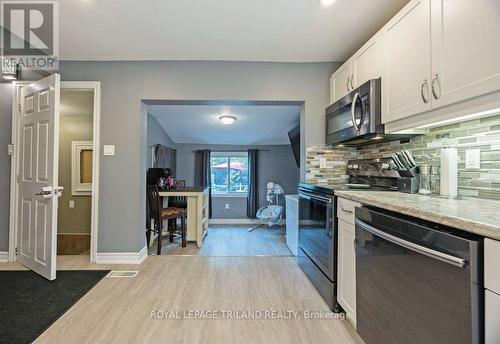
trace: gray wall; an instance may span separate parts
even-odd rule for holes
[[[9,225],[10,187],[10,162],[11,158],[7,155],[7,145],[11,143],[12,100],[12,90],[13,88],[11,83],[0,84],[0,251],[4,252],[8,251]]]
[[[152,145],[159,144],[175,149],[175,144],[172,140],[160,125],[156,119],[156,118],[148,114],[147,117],[147,147],[148,151],[147,158],[147,168],[152,167],[151,162],[152,164]]]
[[[304,110],[301,114],[301,126],[303,130],[301,178],[305,178],[305,145],[324,144],[324,110],[329,102],[329,76],[340,64],[332,63],[197,62],[75,62],[60,62],[60,72],[64,81],[101,80],[101,144],[112,144],[116,146],[116,156],[101,156],[100,169],[99,231],[97,252],[137,252],[145,246],[144,228],[145,224],[145,172],[149,151],[147,147],[147,107],[141,100],[181,99],[186,100],[239,100],[304,101]],[[8,213],[8,205],[1,203],[0,215]],[[9,175],[2,166],[0,180],[5,180]],[[0,231],[2,239],[9,227],[1,227]],[[0,109],[9,108],[9,104],[1,104]],[[0,223],[7,223],[3,217]],[[3,101],[10,102],[7,96]]]
[[[297,191],[297,184],[299,180],[299,169],[296,164],[291,146],[289,145],[255,145],[251,146],[231,145],[212,145],[190,144],[177,144],[177,153],[178,175],[178,179],[185,179],[188,185],[194,184],[194,150],[203,149],[210,149],[214,151],[231,151],[238,150],[245,151],[250,148],[257,148],[262,150],[259,154],[259,169],[258,173],[259,177],[259,206],[263,206],[267,205],[266,196],[266,185],[270,181],[280,184],[284,189],[286,194],[295,194]],[[212,210],[214,219],[239,219],[246,218],[246,197],[213,197]],[[225,209],[225,204],[229,204],[229,209]],[[284,206],[284,197],[282,203]]]

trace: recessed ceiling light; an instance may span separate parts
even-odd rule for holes
[[[334,3],[336,1],[334,0],[320,0],[321,4],[324,6],[328,6]]]
[[[236,119],[237,118],[233,116],[223,115],[224,116],[220,116],[219,119],[223,124],[227,125],[231,125]]]

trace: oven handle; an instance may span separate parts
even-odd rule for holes
[[[354,223],[359,226],[363,229],[371,233],[395,244],[415,252],[441,261],[461,268],[465,267],[466,260],[461,258],[450,255],[424,247],[403,239],[397,237],[384,232],[372,226],[367,224],[360,220],[356,218]]]
[[[330,198],[324,197],[312,194],[313,193],[306,193],[302,191],[299,191],[299,197],[303,197],[302,198],[318,200],[319,201],[328,203],[332,203],[334,201]]]

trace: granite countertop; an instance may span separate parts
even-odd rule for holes
[[[427,196],[388,191],[335,190],[335,195],[340,197],[407,215],[448,226],[494,239],[500,240],[500,202],[491,200],[472,198],[452,199],[442,198],[435,196]]]

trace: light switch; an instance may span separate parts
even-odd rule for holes
[[[466,151],[465,154],[466,162],[465,160],[466,169],[480,169],[480,149],[472,149]]]
[[[74,209],[75,207],[75,202],[74,200],[70,200],[69,203],[69,208]]]
[[[103,155],[108,156],[114,156],[115,154],[115,145],[104,145],[103,148]]]
[[[230,205],[227,203],[226,202],[225,207],[226,211],[228,209],[230,209]]]
[[[8,156],[13,156],[14,154],[14,145],[12,144],[8,144],[8,150],[7,148]]]
[[[320,158],[320,168],[327,168],[327,162],[326,158]]]

